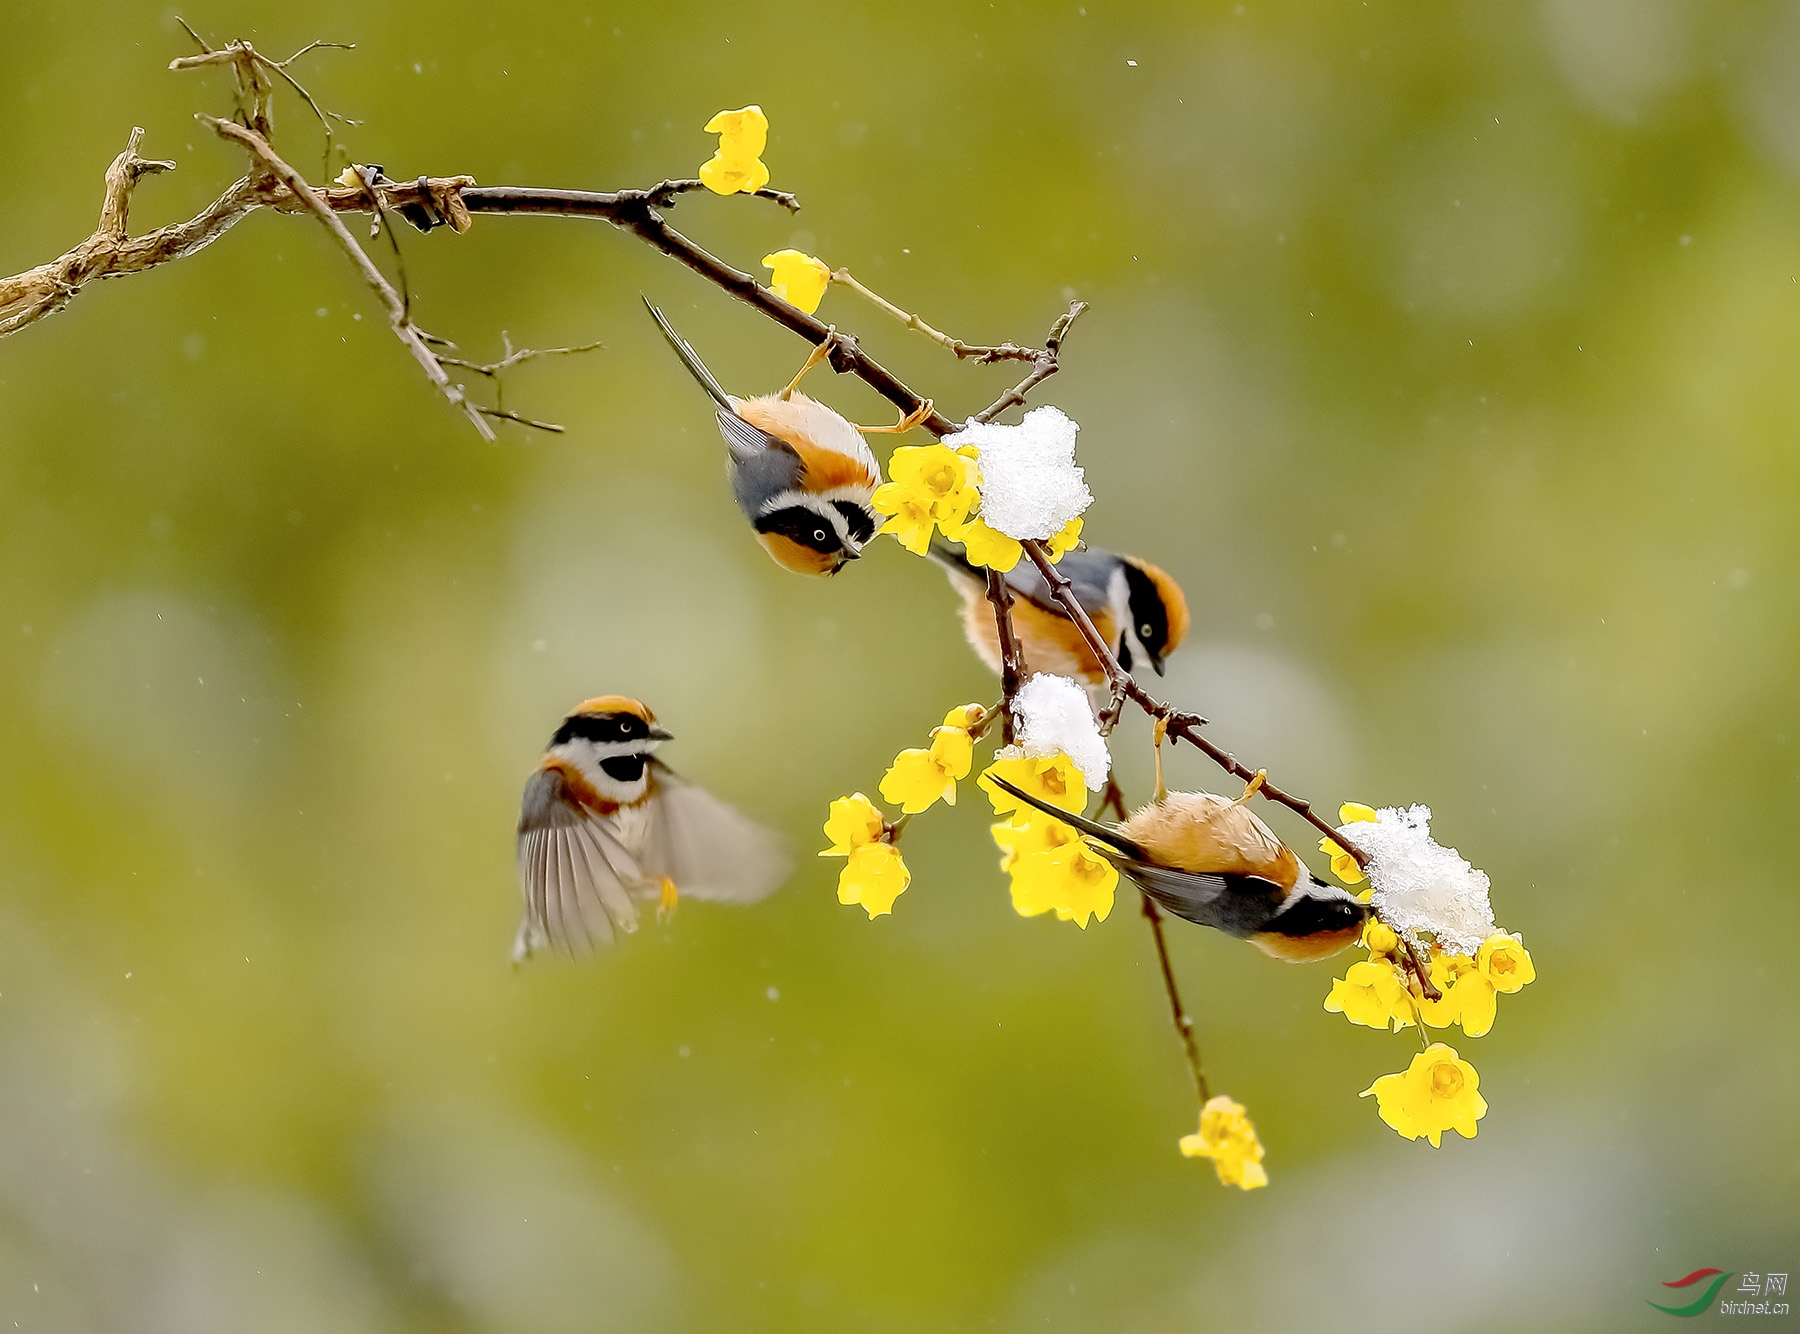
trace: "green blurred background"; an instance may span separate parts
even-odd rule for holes
[[[1145,929],[1129,899],[1089,931],[1012,914],[973,789],[908,832],[915,883],[888,919],[837,906],[817,831],[830,796],[865,789],[952,704],[997,693],[960,639],[943,579],[890,542],[833,582],[791,578],[757,553],[729,500],[709,412],[640,309],[658,300],[734,389],[766,391],[790,375],[804,347],[627,236],[590,222],[480,217],[469,234],[409,238],[405,258],[422,323],[473,353],[604,339],[605,352],[516,371],[508,403],[570,429],[483,442],[432,392],[317,226],[258,214],[193,259],[91,290],[0,352],[0,1314],[9,1328],[76,1331],[1635,1330],[1667,1322],[1643,1303],[1690,1269],[1800,1269],[1794,760],[1800,386],[1800,6],[1691,0],[1551,0],[1543,4],[491,4],[213,1],[180,11],[203,32],[284,53],[317,37],[358,43],[295,68],[324,103],[364,122],[343,136],[356,160],[495,183],[611,189],[695,171],[714,110],[760,101],[773,125],[766,161],[805,209],[689,196],[675,224],[742,267],[787,244],[821,255],[962,338],[1036,340],[1072,296],[1094,304],[1044,395],[1082,422],[1092,540],[1152,557],[1187,585],[1197,626],[1164,685],[1240,754],[1319,802],[1430,803],[1437,834],[1491,873],[1500,922],[1524,934],[1541,974],[1468,1054],[1492,1107],[1475,1142],[1402,1143],[1355,1094],[1416,1049],[1323,1012],[1330,976],[1179,925],[1172,940],[1217,1086],[1248,1104],[1267,1146],[1271,1188],[1241,1196],[1174,1150],[1195,1115]],[[693,905],[587,965],[506,963],[517,911],[511,836],[521,780],[567,705],[602,690],[642,694],[678,735],[668,759],[785,835],[800,869],[780,895],[748,911]],[[91,229],[103,171],[135,123],[180,170],[139,190],[137,229],[196,212],[243,164],[191,116],[228,107],[224,77],[164,71],[188,46],[169,9],[11,2],[0,17],[0,272],[49,260]],[[835,291],[821,308],[956,418],[992,399],[1015,372],[964,366]],[[289,160],[320,174],[319,128],[288,98],[277,126]],[[1147,791],[1147,733],[1134,722],[1115,749],[1134,798]],[[842,380],[810,386],[858,420],[892,410]],[[1174,779],[1222,784],[1191,751]]]

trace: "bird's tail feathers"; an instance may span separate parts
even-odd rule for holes
[[[644,304],[677,355],[696,380],[721,409],[736,413],[733,402],[690,345],[675,331],[661,311],[645,297]]]
[[[991,781],[1001,789],[1045,814],[1070,825],[1079,832],[1135,859],[1142,859],[1142,851],[1137,844],[1111,827],[1055,806],[1020,789],[1004,779],[994,776]]]

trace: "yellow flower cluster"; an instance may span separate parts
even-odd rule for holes
[[[1474,1068],[1446,1044],[1436,1043],[1414,1057],[1407,1071],[1378,1078],[1361,1096],[1375,1095],[1381,1119],[1406,1139],[1428,1138],[1433,1147],[1440,1147],[1442,1132],[1453,1129],[1464,1138],[1475,1138],[1478,1120],[1487,1113],[1487,1104],[1478,1091],[1479,1077]]]
[[[818,856],[845,856],[848,860],[838,880],[838,897],[841,904],[862,904],[870,918],[891,913],[894,901],[910,884],[910,873],[898,849],[886,840],[887,825],[879,810],[860,792],[833,800],[823,829],[831,845]]]
[[[973,445],[955,449],[941,443],[895,449],[889,461],[890,481],[876,490],[872,502],[877,511],[889,516],[881,531],[893,534],[909,551],[926,555],[934,528],[963,545],[971,563],[1004,572],[1014,569],[1024,552],[1021,542],[988,526],[975,512],[980,502],[978,451]],[[1078,516],[1045,543],[1053,561],[1078,543],[1083,523]]]
[[[1016,757],[997,760],[982,773],[979,784],[987,792],[999,821],[991,826],[992,836],[1001,850],[1001,869],[1009,874],[1012,905],[1021,916],[1034,916],[1053,911],[1059,920],[1073,921],[1085,930],[1090,919],[1104,921],[1112,910],[1119,875],[1110,861],[1093,853],[1073,827],[1046,815],[996,786],[991,780],[997,777],[1063,810],[1078,813],[1087,801],[1083,776],[1066,754],[1044,758]]]
[[[1360,1025],[1398,1030],[1419,1024],[1425,1029],[1460,1026],[1467,1037],[1481,1037],[1490,1031],[1497,1013],[1497,994],[1516,992],[1535,979],[1535,966],[1519,937],[1497,932],[1484,942],[1474,956],[1442,950],[1427,941],[1417,947],[1428,956],[1424,968],[1441,998],[1428,1000],[1416,980],[1400,963],[1401,943],[1392,928],[1372,917],[1364,929],[1362,942],[1370,956],[1350,966],[1343,978],[1335,979],[1323,1007]],[[1487,1105],[1476,1091],[1478,1078],[1474,1068],[1449,1047],[1437,1042],[1416,1058],[1406,1072],[1381,1077],[1364,1095],[1375,1094],[1383,1120],[1408,1139],[1426,1137],[1437,1147],[1443,1130],[1452,1129],[1471,1139]],[[1353,858],[1332,840],[1323,839],[1319,847],[1332,855],[1334,873],[1351,884],[1365,878]],[[1340,824],[1374,821],[1376,812],[1363,805],[1347,804],[1340,808]]]
[[[719,112],[706,123],[704,132],[720,134],[720,143],[713,157],[699,168],[698,176],[706,188],[718,194],[753,193],[768,185],[770,173],[760,159],[766,145],[768,122],[759,105],[751,105],[739,110]]]
[[[861,904],[870,918],[891,913],[894,902],[910,883],[910,872],[893,840],[899,832],[861,792],[833,800],[823,829],[831,845],[819,856],[843,856],[848,859],[838,881],[838,899],[843,904]],[[941,726],[933,730],[929,748],[903,750],[890,767],[878,790],[886,801],[900,806],[904,816],[923,811],[940,799],[954,805],[956,781],[967,776],[972,767],[975,732],[987,719],[987,710],[977,703],[950,710]]]
[[[956,783],[967,776],[972,767],[974,740],[971,730],[985,719],[986,710],[976,703],[951,710],[945,717],[944,724],[931,732],[929,748],[901,750],[878,787],[884,801],[898,805],[905,814],[921,813],[941,799],[948,805],[955,805]]]
[[[1264,1150],[1243,1105],[1222,1094],[1209,1099],[1201,1109],[1198,1132],[1181,1138],[1179,1146],[1183,1156],[1211,1158],[1220,1183],[1247,1191],[1268,1185],[1268,1176],[1262,1165]]]
[[[816,312],[831,278],[831,270],[819,259],[794,249],[784,249],[763,257],[762,264],[773,271],[769,290],[808,314]]]

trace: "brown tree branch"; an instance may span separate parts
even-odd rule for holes
[[[1140,894],[1142,910],[1150,926],[1170,1007],[1173,1024],[1182,1043],[1188,1066],[1194,1081],[1199,1102],[1204,1106],[1211,1096],[1193,1023],[1181,1000],[1165,938],[1161,912],[1154,901],[1146,894]]]
[[[855,279],[848,269],[840,267],[830,273],[830,281],[849,288],[906,327],[923,334],[952,352],[959,360],[973,359],[979,364],[990,364],[1002,360],[1035,361],[1044,354],[1040,349],[1019,346],[1010,342],[991,346],[973,345],[943,333],[929,325],[919,316],[901,309]]]
[[[1002,684],[1003,744],[1010,745],[1014,743],[1015,723],[1012,711],[1013,702],[1023,682],[1022,654],[1011,614],[1014,598],[1003,574],[990,568],[986,574],[986,596],[995,611],[997,636],[1002,665]]]

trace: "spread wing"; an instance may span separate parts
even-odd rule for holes
[[[524,913],[511,955],[516,964],[537,949],[554,947],[570,954],[586,954],[598,945],[610,943],[616,931],[631,932],[637,930],[637,914],[628,891],[644,878],[640,867],[600,817],[568,798],[561,774],[553,768],[536,772],[526,784],[518,833],[517,852]]]
[[[786,879],[792,864],[774,835],[702,789],[680,780],[664,764],[655,764],[656,791],[651,800],[653,825],[643,859],[646,890],[659,886],[663,876],[671,880],[682,898],[752,903],[772,893]]]

